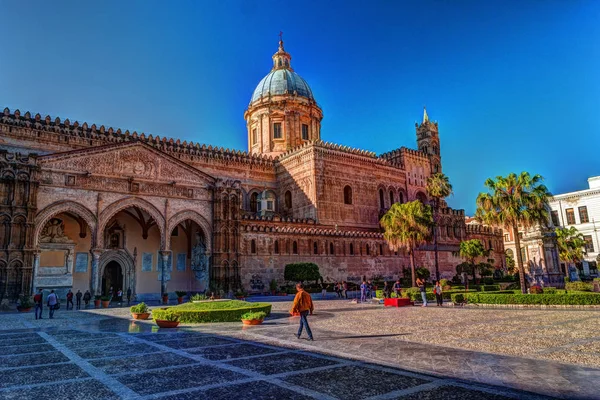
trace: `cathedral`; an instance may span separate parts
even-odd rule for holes
[[[428,203],[426,184],[429,174],[443,171],[438,123],[430,120],[426,111],[416,127],[416,150],[399,148],[380,155],[321,140],[322,112],[307,82],[292,69],[291,57],[280,40],[271,71],[259,82],[244,113],[249,148],[246,152],[46,116],[6,108],[0,118],[0,300],[10,300],[38,289],[52,289],[61,294],[69,290],[100,294],[130,288],[138,300],[158,299],[162,292],[211,290],[227,292],[242,289],[252,293],[267,291],[271,280],[284,284],[283,272],[286,264],[298,262],[316,262],[325,281],[343,280],[357,282],[364,276],[397,279],[410,264],[407,254],[390,251],[379,228],[379,219],[393,203],[417,200]],[[452,278],[461,259],[456,255],[460,241],[478,237],[492,252],[496,267],[504,267],[502,232],[494,228],[466,225],[464,211],[443,207],[436,216],[441,277]],[[416,253],[416,264],[434,271],[433,245],[423,245]]]

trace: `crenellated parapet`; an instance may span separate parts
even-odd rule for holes
[[[440,208],[439,211],[440,214],[452,216],[456,216],[464,218],[465,213],[463,209],[453,209],[449,207],[447,208]]]
[[[467,234],[471,234],[474,235],[478,234],[487,235],[502,235],[502,229],[486,226],[478,224],[468,224],[470,225],[466,225],[466,230]]]
[[[53,120],[49,115],[42,119],[40,113],[32,117],[30,112],[26,112],[23,116],[18,109],[11,113],[9,109],[5,107],[0,123],[6,127],[0,131],[5,135],[14,136],[22,140],[44,141],[78,148],[98,146],[114,143],[134,141],[141,141],[149,145],[174,156],[181,155],[186,155],[199,158],[208,161],[220,161],[228,163],[248,164],[272,168],[274,164],[274,157],[258,154],[253,154],[243,151],[185,141],[149,134],[125,131],[111,127],[106,128],[103,124],[99,127],[95,124],[90,125],[86,122],[79,124],[78,120],[72,123],[68,118],[63,121],[57,117]]]

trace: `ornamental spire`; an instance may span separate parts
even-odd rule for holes
[[[426,109],[426,108],[424,105],[423,119],[422,123],[430,122],[429,121],[428,115]]]
[[[273,56],[273,70],[280,69],[287,69],[293,71],[290,64],[291,59],[291,55],[285,51],[284,47],[284,43],[282,37],[284,33],[280,31],[279,35],[279,47],[277,52]]]

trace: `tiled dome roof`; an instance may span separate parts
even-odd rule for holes
[[[278,95],[291,94],[314,100],[313,94],[309,86],[304,79],[294,72],[288,69],[283,68],[273,70],[260,81],[253,93],[251,100],[253,102],[263,97]]]

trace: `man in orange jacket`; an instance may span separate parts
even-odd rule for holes
[[[302,284],[298,283],[296,286],[297,292],[293,304],[291,311],[292,314],[296,313],[300,313],[300,324],[298,332],[296,336],[299,340],[304,326],[306,327],[306,331],[308,335],[308,340],[311,341],[313,340],[313,336],[307,320],[307,317],[309,313],[312,315],[314,309],[312,299],[309,293],[304,290]]]

